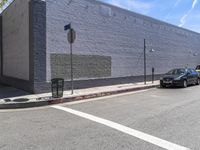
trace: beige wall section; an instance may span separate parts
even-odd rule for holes
[[[29,80],[29,0],[15,0],[3,13],[3,65],[3,75],[19,79],[28,80]]]

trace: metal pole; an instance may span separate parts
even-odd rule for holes
[[[146,40],[144,38],[144,83],[146,86]]]
[[[73,78],[73,59],[72,46],[72,41],[70,44],[70,62],[71,66],[70,64],[71,68],[71,93],[73,96],[74,91],[74,87]],[[72,35],[73,37],[72,32],[71,30],[73,29],[70,29],[71,37],[71,42],[72,40]]]

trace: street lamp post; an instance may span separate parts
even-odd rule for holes
[[[144,83],[146,86],[147,82],[147,74],[146,71],[147,73],[146,68],[147,68],[146,65],[146,39],[144,39],[144,52],[143,50],[144,58]],[[152,67],[152,83],[154,83],[154,73],[155,69],[156,68]],[[152,49],[148,51],[150,52],[151,53],[152,53],[156,50]]]
[[[146,86],[146,40],[144,38],[144,83]]]

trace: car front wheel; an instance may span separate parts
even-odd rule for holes
[[[200,79],[197,79],[196,85],[199,85],[200,83]]]
[[[162,84],[160,84],[161,89],[162,88],[165,88],[166,86]]]
[[[184,80],[183,83],[183,88],[186,88],[188,86],[187,81],[188,80]]]

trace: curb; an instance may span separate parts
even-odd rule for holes
[[[124,93],[129,92],[143,90],[157,87],[160,85],[152,85],[148,86],[140,87],[124,89],[112,91],[100,92],[89,94],[74,96],[65,98],[53,99],[48,100],[44,101],[30,102],[14,103],[0,104],[0,109],[16,109],[29,108],[45,106],[49,105],[53,105],[62,103],[66,103],[68,102],[84,100],[94,98],[102,97],[112,95]]]

